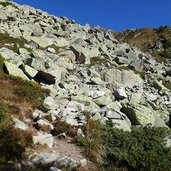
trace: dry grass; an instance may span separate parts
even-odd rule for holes
[[[35,105],[32,101],[29,101],[25,99],[21,96],[15,93],[15,89],[17,88],[21,88],[21,84],[19,84],[14,80],[8,79],[4,79],[1,75],[0,78],[0,85],[1,89],[0,94],[0,102],[2,102],[9,105],[13,105],[17,107],[18,108],[20,112],[18,114],[19,116],[23,116],[28,112],[32,111]]]
[[[133,30],[127,30],[121,33],[113,33],[116,38],[122,42],[125,42],[131,45],[136,47],[142,51],[145,52],[147,51],[155,45],[158,41],[162,41],[163,38],[169,39],[167,38],[171,37],[171,28],[169,27],[167,27],[163,29],[161,29],[161,27],[159,29],[151,28],[145,28]],[[164,58],[159,51],[153,49],[152,52],[150,52],[158,61],[159,62],[166,62],[165,56]]]
[[[83,151],[84,155],[85,155],[92,161],[98,164],[102,164],[103,162],[103,160],[106,155],[106,150],[104,145],[103,144],[103,135],[101,126],[102,126],[99,122],[92,119],[91,118],[89,114],[86,114],[87,118],[87,121],[84,130],[84,137],[82,136],[77,136],[75,139],[75,141],[78,145],[83,146]]]
[[[31,136],[32,132],[28,131],[23,131],[19,129],[14,129],[12,121],[11,116],[12,115],[22,120],[24,117],[28,117],[29,113],[33,111],[35,107],[39,107],[43,101],[46,95],[50,92],[40,88],[42,87],[36,83],[22,80],[21,78],[9,76],[3,70],[3,61],[4,61],[2,57],[0,57],[0,112],[0,137],[4,137],[0,139],[0,162],[6,160],[10,159],[13,160],[17,159],[21,159],[24,152],[26,148],[32,144],[32,140]]]
[[[26,40],[23,38],[22,37],[18,38],[10,37],[9,34],[5,33],[6,34],[0,33],[0,48],[5,47],[6,47],[12,50],[17,53],[19,48],[17,47],[23,48],[25,43],[26,44],[27,44],[27,40]],[[31,51],[31,49],[26,49],[29,51]],[[10,46],[8,45],[9,43],[10,45]]]

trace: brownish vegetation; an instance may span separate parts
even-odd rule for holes
[[[113,34],[116,38],[122,42],[125,42],[131,45],[136,47],[142,51],[145,52],[149,52],[160,62],[166,62],[165,56],[166,58],[168,55],[168,51],[165,47],[164,39],[166,43],[171,37],[171,28],[167,26],[160,26],[158,29],[154,28],[145,28],[132,30],[125,30],[124,32],[118,33],[114,32]],[[163,52],[153,49],[154,45],[158,42],[160,42],[163,44],[164,50]]]
[[[5,47],[7,47],[15,52],[18,52],[19,47],[21,48],[25,46],[23,45],[28,43],[27,42],[24,38],[20,37],[21,38],[16,38],[10,37],[6,32],[5,34],[1,33],[0,34],[0,48]],[[32,50],[30,49],[26,49],[30,51]]]
[[[0,139],[0,152],[1,150],[0,159],[0,164],[2,160],[3,161],[11,159],[11,160],[16,159],[20,160],[25,149],[32,143],[31,132],[27,131],[23,131],[19,129],[14,129],[12,119],[11,117],[12,115],[16,117],[21,119],[31,112],[35,107],[39,107],[43,101],[44,97],[50,92],[41,88],[38,84],[33,82],[25,81],[17,77],[13,77],[6,74],[3,70],[3,64],[4,60],[1,56],[0,58],[0,112],[0,137],[4,137]]]

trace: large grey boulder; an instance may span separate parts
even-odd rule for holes
[[[0,21],[6,21],[7,19],[7,17],[3,11],[0,11]]]
[[[24,36],[25,39],[29,41],[32,41],[38,44],[41,48],[45,48],[53,44],[54,42],[55,41],[51,38],[46,37],[44,36],[40,36],[38,37],[26,35],[27,36]]]
[[[63,156],[65,157],[60,156],[55,153],[42,152],[38,154],[32,161],[32,163],[36,165],[37,167],[40,166],[49,166],[51,165],[57,167],[64,167],[69,170],[72,170],[76,168],[77,166],[77,165],[76,161],[72,160],[71,158],[67,157]]]
[[[71,46],[71,49],[74,53],[76,57],[76,61],[80,63],[81,64],[85,63],[87,57],[85,53],[84,52],[84,48],[80,46],[76,45],[78,46],[74,45],[76,46]]]
[[[105,95],[100,97],[99,97],[93,100],[97,105],[101,106],[105,106],[111,103],[112,103],[113,100],[111,96],[107,95]]]
[[[74,53],[76,57],[76,61],[81,64],[90,64],[90,59],[93,57],[98,57],[98,56],[100,53],[97,47],[95,47],[91,48],[87,46],[88,47],[83,47],[77,44],[72,44],[70,48]]]
[[[49,164],[53,164],[59,157],[60,159],[59,155],[58,155],[54,153],[50,153],[42,152],[38,154],[32,161],[35,165],[39,166],[40,165],[45,166]]]
[[[121,115],[115,111],[113,110],[109,110],[107,111],[106,112],[105,117],[107,117],[109,119],[121,119]]]
[[[107,69],[104,73],[104,81],[105,81],[109,83],[115,82],[122,85],[122,87],[127,87],[131,88],[135,86],[139,86],[142,87],[143,83],[143,81],[141,77],[137,74],[136,75],[133,71],[127,70],[121,70],[114,68],[110,69]]]
[[[69,50],[62,52],[58,54],[59,56],[64,58],[64,60],[68,62],[72,62],[76,61],[76,57],[73,51]]]
[[[5,61],[4,64],[8,74],[12,75],[13,76],[20,77],[26,80],[29,80],[27,76],[23,73],[23,71],[16,66],[16,65],[11,63],[7,61]]]
[[[38,71],[31,67],[27,65],[21,65],[20,68],[22,69],[25,74],[26,76],[27,74],[27,77],[31,79],[35,77],[38,72]]]
[[[135,60],[131,62],[129,66],[131,67],[136,71],[141,72],[144,68],[144,62],[142,60],[138,59],[139,60]]]
[[[18,55],[16,53],[9,49],[5,47],[4,47],[0,49],[0,56],[7,60],[15,59]]]
[[[57,47],[65,47],[70,45],[70,43],[66,38],[60,37],[57,39],[56,38],[53,44]]]
[[[35,36],[42,36],[43,34],[43,32],[41,26],[39,24],[35,24],[33,28],[33,30],[32,35]]]
[[[52,110],[57,108],[57,104],[56,106],[54,99],[50,96],[46,97],[46,98],[43,103],[42,105],[47,109]]]
[[[114,124],[113,127],[119,129],[123,129],[121,130],[125,131],[131,132],[131,122],[127,119],[112,119],[112,123]]]
[[[124,112],[129,119],[133,125],[139,125],[146,126],[148,125],[156,127],[167,127],[167,125],[165,123],[163,118],[161,118],[157,112],[153,110],[149,107],[148,107],[141,105],[135,105],[133,106],[129,105],[125,105],[127,106],[123,106],[122,111],[123,112]]]
[[[129,94],[129,104],[134,105],[135,105],[145,102],[144,95],[142,92],[134,92],[136,93],[132,92],[130,93]]]

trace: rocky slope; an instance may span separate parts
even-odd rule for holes
[[[33,8],[28,6],[22,6],[2,0],[0,2],[0,57],[6,60],[3,63],[3,71],[10,75],[20,77],[25,80],[35,81],[45,88],[50,90],[50,95],[46,97],[41,107],[31,112],[31,120],[25,116],[14,119],[15,126],[25,131],[30,127],[34,130],[33,143],[45,144],[49,147],[47,151],[39,152],[35,155],[29,156],[29,166],[36,165],[54,163],[58,166],[63,165],[68,168],[73,168],[79,165],[85,165],[84,157],[80,155],[80,151],[77,152],[77,157],[73,160],[74,156],[60,156],[59,151],[55,148],[57,145],[55,131],[55,125],[58,119],[74,127],[82,127],[86,122],[86,117],[85,113],[90,113],[93,119],[99,120],[103,123],[110,120],[116,128],[126,131],[131,131],[131,126],[171,127],[171,65],[168,58],[161,56],[156,52],[165,50],[159,38],[162,33],[158,34],[159,29],[155,30],[148,30],[149,34],[143,33],[148,36],[148,41],[142,41],[140,31],[145,32],[145,30],[136,31],[127,36],[125,33],[115,34],[110,30],[106,30],[99,27],[90,28],[89,25],[82,26],[65,17],[58,17],[50,15],[45,12]],[[158,61],[159,57],[167,60]],[[170,37],[170,28],[167,29],[168,34]],[[149,43],[149,37],[153,39]],[[81,134],[81,128],[77,132]],[[67,136],[63,133],[61,136]],[[150,43],[150,46],[145,46]],[[74,146],[69,148],[75,148]]]
[[[161,26],[157,29],[158,28],[147,28],[137,29],[125,30],[125,31],[120,33],[114,32],[113,33],[117,38],[119,40],[122,42],[125,42],[133,46],[137,46],[136,47],[144,52],[150,53],[152,56],[156,57],[157,61],[160,62],[165,62],[170,61],[169,59],[171,54],[170,53],[170,48],[171,42],[170,44],[171,32],[171,28],[168,26]]]

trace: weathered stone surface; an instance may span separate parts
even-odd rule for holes
[[[114,94],[116,98],[120,99],[120,100],[124,99],[128,97],[123,87],[122,87],[119,89],[115,90]]]
[[[43,145],[47,145],[50,149],[53,145],[54,139],[52,135],[50,134],[43,134],[45,135],[41,134],[39,135],[37,135],[33,136],[33,142],[34,144],[39,143]]]
[[[38,127],[42,128],[47,127],[44,129],[48,129],[51,130],[55,127],[46,120],[41,119],[37,121]]]
[[[49,97],[46,97],[43,103],[44,111],[38,110],[27,112],[25,118],[18,120],[14,118],[14,127],[25,130],[29,129],[25,122],[34,130],[33,142],[48,145],[47,151],[53,150],[53,153],[39,153],[33,160],[35,164],[50,168],[50,170],[59,170],[56,168],[66,167],[66,170],[72,170],[70,166],[74,166],[78,165],[68,157],[58,157],[56,147],[56,139],[49,132],[54,129],[56,121],[59,119],[75,127],[83,127],[86,123],[86,113],[90,114],[94,120],[98,120],[104,123],[111,121],[115,128],[131,131],[131,125],[159,127],[165,127],[167,128],[171,126],[171,95],[170,90],[171,80],[170,63],[169,58],[159,62],[160,58],[149,55],[153,50],[162,52],[164,49],[161,41],[150,45],[150,48],[144,53],[132,46],[119,40],[120,35],[115,39],[114,35],[120,34],[98,27],[90,28],[90,25],[82,26],[65,17],[56,17],[30,7],[17,5],[17,9],[9,5],[3,8],[0,4],[0,33],[5,34],[6,40],[0,43],[0,55],[6,60],[4,64],[7,73],[24,78],[37,81],[44,88],[51,90]],[[86,160],[82,160],[79,164],[83,166],[86,165]],[[170,137],[168,137],[166,144],[170,144]],[[83,132],[79,130],[78,133],[83,135]],[[36,154],[32,154],[31,159]],[[5,0],[0,1],[6,2]]]
[[[136,75],[133,71],[125,70],[121,70],[121,71],[115,68],[111,69],[109,69],[104,72],[104,81],[109,82],[109,83],[116,82],[120,84],[122,84],[123,87],[128,87],[132,88],[134,86],[141,86],[143,85],[143,81],[137,73]]]
[[[36,24],[35,26],[34,24],[32,35],[35,36],[42,36],[43,34],[43,32],[40,25]]]
[[[104,106],[109,104],[113,101],[112,100],[110,96],[104,96],[97,98],[93,101],[98,105],[100,105]]]
[[[166,148],[170,148],[171,146],[171,135],[169,135],[166,137],[165,137],[164,141],[165,140],[163,144],[164,144]]]
[[[76,61],[76,57],[73,51],[69,50],[62,52],[58,54],[59,56],[64,58],[64,60],[68,62],[72,62]]]
[[[29,39],[26,35],[24,38],[29,41],[30,40],[31,40],[39,45],[40,47],[45,48],[53,44],[53,40],[49,38],[43,36],[37,37],[29,37]]]
[[[133,67],[134,70],[140,72],[143,70],[144,66],[144,64],[142,60],[135,60],[130,63],[130,67]]]
[[[27,77],[31,79],[35,77],[38,72],[38,71],[31,67],[27,65],[23,65],[19,68],[21,68],[25,74],[26,76],[27,74]]]
[[[20,77],[26,80],[29,80],[27,76],[23,73],[23,71],[16,66],[16,65],[11,63],[7,61],[5,61],[4,64],[8,73],[13,76]]]
[[[148,125],[154,126],[157,127],[167,127],[163,119],[161,119],[157,113],[158,112],[156,112],[151,109],[144,106],[140,106],[140,105],[138,106],[124,106],[122,110],[125,113],[132,123],[132,124],[145,126]]]
[[[16,56],[19,56],[11,50],[6,48],[7,47],[4,47],[0,49],[0,56],[4,58],[5,59],[9,60],[10,59],[15,59]]]
[[[128,121],[124,120],[121,120],[113,119],[112,122],[114,125],[113,127],[118,129],[122,129],[123,131],[127,131],[131,132],[131,125],[130,121],[126,120]]]
[[[55,109],[56,107],[54,99],[52,97],[48,96],[48,98],[47,96],[43,103],[43,106],[48,109],[51,110]]]
[[[143,98],[144,100],[143,95],[143,93],[131,93],[131,95],[129,97],[129,103],[132,105],[136,105],[142,102],[144,102]]]
[[[43,153],[39,153],[32,161],[35,165],[39,166],[40,165],[45,166],[49,164],[53,164],[59,157],[60,159],[59,155],[58,155],[54,153],[49,153],[41,152]]]
[[[2,12],[4,11],[0,11],[0,21],[6,21],[7,19],[7,15],[6,17],[5,13]]]
[[[109,119],[121,119],[121,115],[115,111],[109,110],[108,112],[107,110],[105,117],[107,117]]]
[[[26,130],[29,128],[25,123],[14,117],[12,117],[12,119],[14,123],[14,127],[25,131]]]
[[[74,53],[76,57],[76,61],[80,63],[81,64],[85,63],[87,57],[85,53],[84,52],[84,48],[80,46],[72,46],[71,49]]]

